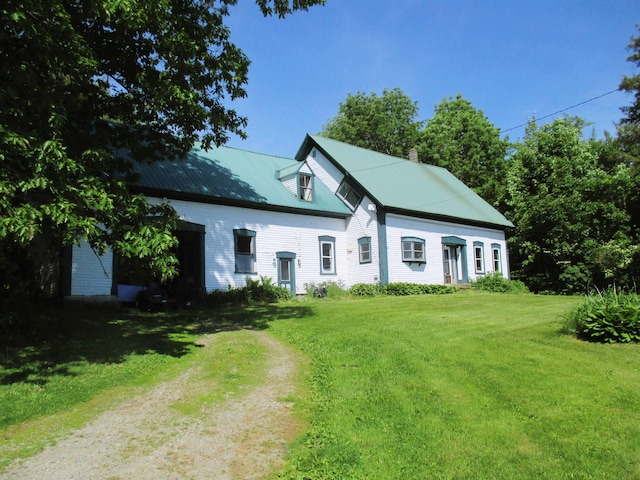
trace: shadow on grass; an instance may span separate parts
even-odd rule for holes
[[[313,311],[307,306],[292,303],[276,305],[266,304],[149,313],[111,307],[85,305],[62,309],[52,307],[35,316],[29,333],[14,339],[12,343],[3,347],[0,353],[0,386],[21,382],[44,385],[52,375],[73,375],[72,368],[77,363],[112,364],[124,362],[128,355],[158,354],[180,357],[190,352],[195,345],[196,336],[243,329],[261,330],[268,328],[269,322],[279,319],[309,317]]]

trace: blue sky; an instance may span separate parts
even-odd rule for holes
[[[306,12],[298,12],[284,19],[262,17],[253,0],[240,0],[228,18],[232,41],[243,49],[252,62],[249,72],[248,97],[233,103],[233,108],[248,118],[247,141],[233,136],[228,146],[292,158],[307,133],[318,133],[326,122],[337,114],[340,102],[357,92],[382,94],[383,89],[398,87],[420,106],[420,119],[431,118],[435,104],[459,93],[484,113],[495,126],[505,130],[527,122],[533,116],[541,117],[617,89],[622,76],[636,73],[625,49],[640,22],[640,1],[636,0],[486,0],[327,0],[326,5],[313,7]],[[632,95],[616,92],[567,111],[590,121],[599,137],[605,130],[615,132],[614,124],[621,118],[620,107],[631,103]],[[507,132],[512,141],[523,137],[524,127]]]

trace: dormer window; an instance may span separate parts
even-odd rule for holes
[[[344,180],[339,187],[337,193],[340,198],[352,209],[350,210],[355,210],[359,203],[362,198],[363,197]]]
[[[311,175],[303,173],[298,173],[298,196],[300,200],[309,202],[313,202],[313,179]]]

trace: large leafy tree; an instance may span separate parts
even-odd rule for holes
[[[0,274],[0,290],[6,294],[31,261],[34,244],[44,245],[46,251],[54,251],[85,238],[99,254],[109,247],[124,257],[141,257],[157,275],[171,275],[175,270],[175,259],[170,252],[175,240],[172,233],[174,213],[167,205],[150,206],[143,197],[128,193],[132,161],[145,162],[182,156],[200,139],[205,147],[226,142],[230,132],[242,136],[246,120],[229,106],[231,100],[245,96],[249,59],[232,43],[225,19],[236,0],[4,0],[0,6],[0,219],[0,264],[7,267]],[[299,9],[306,9],[325,0],[255,0],[264,14],[283,16]]]
[[[640,73],[630,76],[624,76],[619,89],[633,94],[633,104],[621,108],[624,115],[617,127],[618,136],[615,144],[618,151],[616,156],[623,163],[629,165],[635,185],[635,195],[629,204],[629,209],[636,240],[640,242]],[[631,38],[628,48],[630,54],[627,59],[637,67],[640,67],[640,35]]]
[[[417,103],[412,100],[397,87],[391,90],[385,89],[380,97],[375,92],[368,95],[360,91],[354,95],[349,94],[344,102],[340,103],[338,114],[324,126],[321,135],[354,145],[383,153],[400,157],[406,157],[410,149],[416,147],[419,139],[419,133],[422,123],[416,119],[418,112]]]
[[[533,121],[528,127],[524,141],[516,146],[508,176],[508,194],[509,216],[515,224],[515,230],[510,241],[510,252],[514,273],[527,281],[532,289],[568,292],[582,291],[590,284],[599,282],[598,273],[608,273],[619,266],[612,257],[618,254],[619,247],[628,243],[628,216],[624,208],[625,202],[624,194],[629,190],[629,176],[626,168],[609,164],[603,160],[607,157],[602,150],[608,148],[599,143],[581,138],[585,123],[581,118],[559,118],[550,124],[539,126]]]
[[[487,119],[482,111],[477,109],[459,94],[454,98],[446,98],[439,104],[435,106],[433,117],[427,122],[423,132],[419,151],[422,161],[443,167],[447,169],[492,205],[499,207],[504,195],[504,180],[506,172],[506,156],[509,145],[508,140],[500,138],[500,130]]]

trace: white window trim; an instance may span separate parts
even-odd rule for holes
[[[327,236],[320,236],[319,239],[320,270],[320,275],[336,275],[336,256],[335,241],[335,237]],[[324,255],[324,246],[329,244],[330,248],[330,254],[327,256]],[[330,263],[330,268],[326,269],[324,259],[329,259]]]
[[[420,238],[414,237],[402,237],[401,240],[402,257],[402,261],[408,263],[426,263],[426,255],[425,240]],[[416,245],[420,245],[422,247],[420,249],[416,249]],[[410,245],[410,248],[405,248],[405,244]],[[421,253],[421,255],[416,255],[417,251]],[[410,254],[407,257],[407,252]]]
[[[313,175],[306,173],[298,173],[298,198],[303,201],[310,202],[314,202],[314,194]],[[305,179],[305,185],[303,185],[303,179]]]
[[[371,241],[371,237],[362,237],[358,239],[359,263],[362,264],[372,263]],[[363,258],[363,245],[367,245],[368,249],[366,253],[368,256],[367,260]]]
[[[252,274],[256,274],[256,232],[248,229],[233,229],[234,237],[234,251],[235,273]],[[250,237],[250,254],[238,252],[238,242],[241,237]],[[251,265],[250,270],[241,269],[238,260],[241,256],[245,258],[249,257]]]
[[[353,211],[355,211],[361,201],[363,197],[356,189],[345,180],[344,179],[338,188],[336,193],[341,200]],[[351,192],[357,196],[357,200],[354,204],[347,198]],[[343,194],[343,189],[345,191]]]
[[[492,260],[494,271],[495,272],[501,273],[502,271],[501,245],[497,244],[492,244]]]
[[[476,273],[485,273],[484,245],[482,242],[474,242],[473,249],[474,247],[474,265]]]

